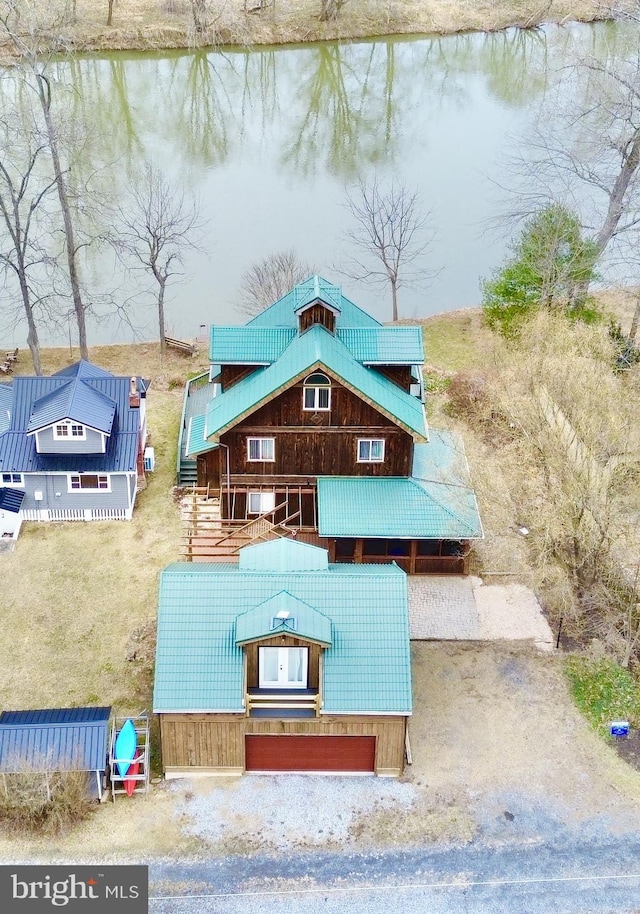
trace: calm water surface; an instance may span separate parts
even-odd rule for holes
[[[241,322],[246,319],[236,308],[242,271],[271,252],[291,246],[379,319],[389,319],[389,296],[382,290],[340,278],[335,268],[346,248],[342,233],[349,223],[343,196],[362,177],[399,178],[420,192],[437,236],[426,264],[437,276],[422,288],[401,290],[400,305],[403,316],[416,317],[480,304],[480,278],[489,276],[505,256],[507,239],[487,231],[487,223],[503,204],[504,160],[519,135],[531,124],[560,67],[573,57],[591,54],[601,59],[627,51],[634,39],[618,26],[602,25],[405,40],[396,38],[349,44],[332,43],[268,50],[133,55],[115,54],[60,63],[56,75],[71,88],[58,94],[61,111],[80,133],[71,173],[88,177],[106,195],[126,202],[126,186],[147,159],[158,162],[197,197],[207,224],[202,251],[188,255],[181,281],[170,289],[167,308],[170,333],[182,337],[195,337],[201,324]],[[99,292],[115,287],[121,300],[134,286],[106,250],[90,250],[82,270],[88,288]],[[132,330],[92,320],[90,343],[131,340]],[[153,312],[140,299],[135,310],[141,337],[154,338]],[[65,325],[57,334],[43,335],[43,342],[66,342]],[[14,340],[22,345],[25,331],[17,328]]]

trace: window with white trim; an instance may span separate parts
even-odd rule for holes
[[[385,444],[385,439],[358,439],[357,446],[357,461],[365,463],[383,462],[384,458]]]
[[[294,689],[307,689],[308,648],[300,647],[259,647],[259,688]]]
[[[67,440],[71,438],[84,440],[86,438],[85,427],[81,424],[69,422],[65,422],[56,424],[53,429],[53,435],[54,439],[62,439]]]
[[[331,381],[326,375],[320,372],[316,372],[305,378],[303,389],[303,409],[306,411],[326,411],[330,410],[331,393]]]
[[[275,461],[275,438],[266,438],[250,437],[247,439],[248,457],[248,461],[254,461],[271,462]]]
[[[261,515],[273,510],[275,507],[275,493],[270,491],[249,491],[247,495],[248,502],[247,507],[247,513],[250,515]]]
[[[108,475],[88,474],[78,474],[76,475],[70,475],[68,488],[69,492],[76,491],[110,491],[110,478]]]
[[[22,473],[2,472],[0,479],[0,484],[3,486],[15,486],[24,487],[24,477]]]

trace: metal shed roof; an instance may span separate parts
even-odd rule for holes
[[[0,713],[0,773],[15,773],[27,770],[60,770],[105,771],[108,746],[108,725],[111,707],[92,707],[6,711]]]

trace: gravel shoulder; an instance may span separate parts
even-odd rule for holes
[[[576,830],[601,841],[606,835],[635,832],[640,814],[640,776],[592,732],[571,703],[558,657],[523,644],[503,642],[469,644],[413,642],[415,706],[410,728],[413,763],[400,781],[361,777],[346,778],[282,776],[233,779],[192,779],[156,785],[148,797],[121,798],[98,809],[92,820],[56,845],[56,859],[74,861],[98,859],[102,862],[190,858],[315,850],[360,852],[476,842],[555,841]],[[0,860],[53,859],[49,842],[0,839]]]

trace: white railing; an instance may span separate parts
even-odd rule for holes
[[[131,511],[123,508],[105,508],[83,509],[67,508],[69,509],[25,509],[20,512],[23,521],[49,522],[64,521],[90,521],[113,520],[131,520]]]

